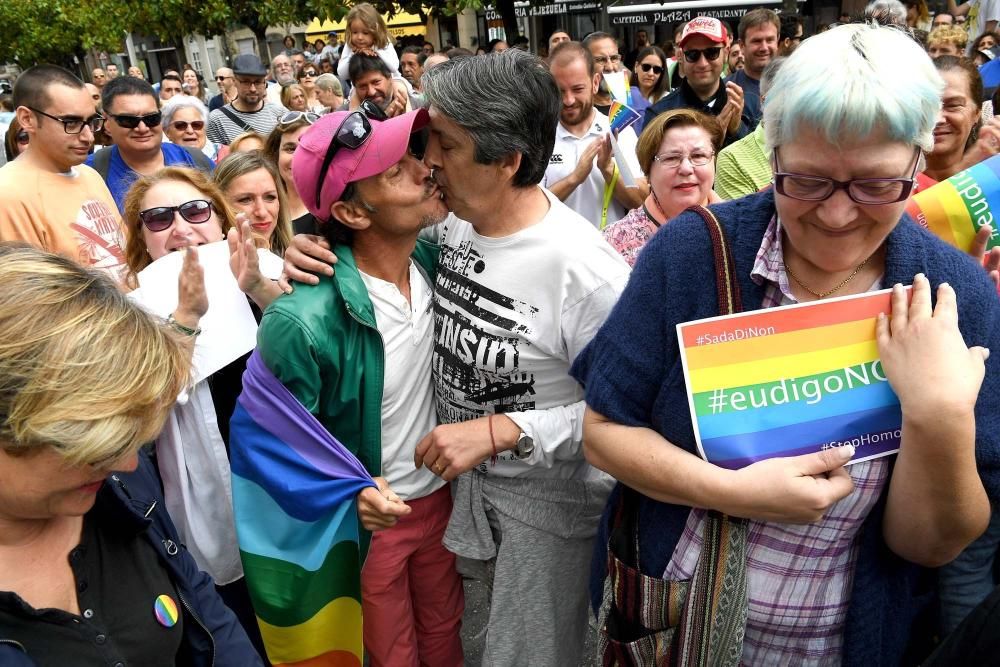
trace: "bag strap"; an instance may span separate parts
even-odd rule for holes
[[[717,295],[719,315],[727,315],[742,312],[742,302],[741,289],[736,273],[734,260],[721,224],[712,212],[703,206],[696,206],[689,209],[699,215],[705,223],[712,243],[716,277]]]
[[[115,146],[109,146],[94,152],[94,159],[91,166],[95,169],[104,181],[107,182],[109,171],[111,153],[115,148]]]
[[[187,146],[179,145],[182,149],[186,151],[193,161],[195,166],[200,170],[210,174],[214,170],[215,164],[199,149],[195,149]]]
[[[235,114],[232,110],[228,108],[228,104],[219,108],[227,117],[239,126],[246,132],[257,132],[253,128],[242,119]]]

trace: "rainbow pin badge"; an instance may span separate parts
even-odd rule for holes
[[[177,623],[179,616],[178,607],[174,600],[168,595],[163,594],[158,596],[154,602],[154,614],[158,623],[167,628],[171,628]]]

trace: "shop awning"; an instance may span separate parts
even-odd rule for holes
[[[697,16],[708,16],[721,19],[738,19],[755,7],[771,5],[773,9],[780,9],[783,0],[683,0],[676,2],[631,4],[613,4],[608,6],[607,11],[612,25],[645,25],[661,23],[674,23],[688,21]],[[797,0],[801,4],[805,0]]]

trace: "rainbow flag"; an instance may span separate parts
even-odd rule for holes
[[[247,583],[270,662],[276,665],[362,667],[363,652],[360,571],[363,562],[355,497],[363,488],[376,485],[361,463],[320,424],[272,374],[256,352],[250,357],[243,379],[243,390],[231,421],[231,469],[236,528]]]
[[[993,210],[1000,212],[1000,154],[971,167],[911,197],[907,205],[907,212],[919,223],[950,244],[968,252],[978,228],[988,224],[994,229],[987,248],[993,248],[1000,243],[1000,226],[994,221]]]
[[[634,123],[640,119],[640,114],[627,105],[616,100],[612,102],[608,115],[610,124],[610,129],[614,132],[619,132]]]
[[[707,319],[676,325],[696,440],[702,457],[721,467],[736,469],[767,458],[794,456],[846,444],[854,444],[857,450],[852,463],[893,453],[899,448],[902,419],[899,403],[882,370],[875,339],[876,315],[890,310],[890,289],[878,292]]]

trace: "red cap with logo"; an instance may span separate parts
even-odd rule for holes
[[[727,40],[727,31],[723,23],[719,20],[715,18],[703,16],[699,16],[694,18],[685,25],[679,43],[681,47],[691,38],[695,36],[703,36],[716,43],[724,44]]]

